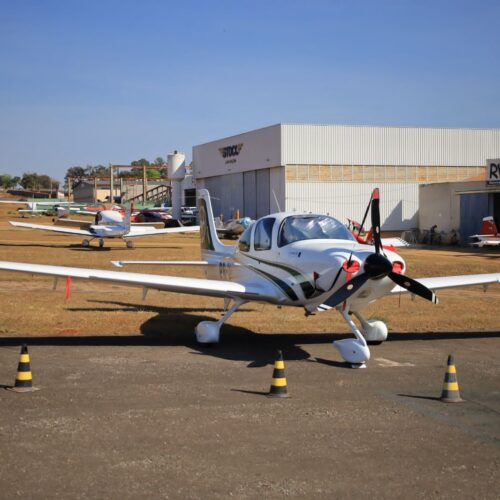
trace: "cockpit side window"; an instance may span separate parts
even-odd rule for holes
[[[244,252],[248,252],[250,249],[250,242],[252,226],[249,226],[243,233],[240,237],[239,239],[238,246],[240,251]]]
[[[350,240],[355,241],[354,237],[346,227],[333,217],[313,215],[301,215],[299,216],[291,216],[284,219],[279,228],[278,242],[278,246],[282,247],[291,243],[298,241],[317,239],[333,239]]]
[[[265,218],[260,220],[257,224],[255,229],[254,240],[254,249],[257,251],[270,250],[272,246],[272,230],[274,225],[275,219],[273,218]]]

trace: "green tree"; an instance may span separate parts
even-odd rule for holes
[[[22,177],[20,181],[21,186],[25,189],[28,190],[34,190],[38,189],[38,174],[37,174],[33,172],[25,172]]]
[[[149,161],[143,158],[139,160],[135,160],[131,162],[131,165],[134,166],[141,166],[145,165],[148,166],[150,165]]]
[[[18,184],[21,179],[17,176],[14,177],[8,174],[0,174],[0,186],[4,188],[4,189],[8,189],[14,187]]]

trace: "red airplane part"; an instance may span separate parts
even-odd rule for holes
[[[479,235],[497,236],[500,236],[499,232],[496,225],[493,217],[489,216],[484,218],[483,218]]]

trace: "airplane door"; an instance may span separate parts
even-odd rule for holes
[[[275,221],[275,218],[269,217],[261,219],[257,223],[255,229],[253,242],[254,250],[255,252],[259,252],[266,253],[272,249],[272,234]]]

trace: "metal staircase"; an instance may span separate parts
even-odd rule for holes
[[[140,203],[144,204],[146,202],[162,203],[170,204],[171,196],[171,187],[165,184],[162,184],[149,189],[146,193],[146,200],[144,200],[144,196],[142,192],[135,196],[129,198],[125,196],[122,201],[127,202],[136,203]]]

